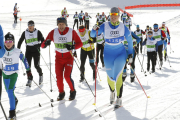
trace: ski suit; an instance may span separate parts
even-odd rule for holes
[[[127,27],[122,23],[118,22],[117,23],[113,25],[113,23],[109,22],[104,22],[100,27],[98,31],[98,35],[101,35],[99,34],[103,33],[105,39],[104,56],[104,60],[107,76],[108,83],[111,91],[114,91],[115,89],[115,82],[116,84],[117,97],[121,98],[122,96],[123,87],[122,74],[124,66],[125,65],[127,56],[125,48],[123,44],[125,37],[128,42],[128,54],[132,54],[133,52],[133,44],[131,34]],[[96,32],[97,31],[93,30],[91,32],[91,37],[96,37]]]
[[[145,32],[143,30],[139,29],[139,30],[134,31],[134,32],[141,40],[139,44],[137,44],[137,51],[136,52],[139,53],[139,48],[140,48],[140,51],[142,53],[142,41],[143,41],[143,33],[145,35]],[[140,44],[140,45],[139,45]],[[140,47],[139,47],[140,46]]]
[[[48,40],[50,40],[54,42],[55,46],[55,50],[56,54],[55,59],[55,68],[57,83],[58,88],[60,93],[63,93],[64,91],[63,77],[63,73],[64,73],[64,77],[68,84],[72,92],[73,91],[75,90],[74,86],[74,82],[71,76],[73,65],[74,57],[73,59],[72,53],[70,50],[69,52],[65,46],[65,44],[73,45],[72,44],[74,40],[75,44],[75,49],[79,49],[83,44],[81,41],[81,40],[75,30],[72,29],[68,27],[67,26],[63,32],[60,32],[58,28],[56,28],[49,33],[46,39],[41,45],[42,48],[44,48],[46,47],[45,42]]]
[[[83,25],[83,21],[84,13],[79,13],[79,17],[80,25]]]
[[[77,14],[75,14],[73,18],[74,18],[74,21],[73,30],[76,23],[77,25],[77,31],[78,29],[78,23],[79,15]]]

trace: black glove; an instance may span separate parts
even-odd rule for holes
[[[46,46],[51,45],[51,40],[47,40],[46,42],[45,40],[45,44]]]
[[[73,54],[73,56],[77,58],[77,55],[76,50]]]
[[[92,43],[94,42],[89,39],[88,40],[88,43]]]
[[[31,71],[32,70],[28,70],[27,72],[26,70],[28,80],[32,80],[33,78]]]
[[[128,61],[130,65],[133,61],[133,54],[129,54],[128,57]]]
[[[75,45],[73,45],[65,44],[65,47],[69,50],[75,49]]]

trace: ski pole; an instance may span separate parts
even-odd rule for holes
[[[96,68],[97,70],[98,75],[101,82],[101,79],[99,73],[98,68]],[[97,60],[97,56],[98,58],[97,53],[97,45],[96,48],[96,62]],[[90,45],[91,51],[92,49],[92,47],[90,43]],[[93,58],[94,58],[93,50],[92,52]]]
[[[26,73],[24,71],[23,65],[22,64],[22,60],[21,63],[23,74],[25,77]]]
[[[2,89],[2,70],[0,70],[0,105],[4,115],[5,119],[8,120],[7,117],[7,116],[2,105],[1,101]]]
[[[32,80],[39,88],[50,100],[51,103],[51,107],[53,107],[52,102],[54,102],[54,100],[49,97],[46,93],[47,92],[43,92],[45,91],[40,87],[39,86],[34,80]],[[41,108],[40,102],[39,105]]]
[[[167,56],[170,67],[171,67],[168,55],[166,53]]]
[[[87,81],[85,77],[84,78],[87,84],[93,95],[95,98],[95,96]],[[81,73],[82,73],[79,66],[78,65],[75,59],[74,60],[77,66]],[[71,56],[74,58],[73,53],[72,55],[72,51],[70,51]],[[83,73],[82,75],[84,75]]]
[[[131,64],[129,64],[131,68],[131,69],[135,75],[141,87],[145,94],[147,98],[150,98],[150,96],[147,96],[147,95],[139,80],[136,74],[135,73],[135,72],[132,68]]]
[[[144,70],[139,58],[139,57],[134,47],[133,47],[137,56],[138,59],[141,66],[141,68],[143,71],[145,75],[146,76],[147,76],[145,71]]]
[[[171,48],[170,52],[171,54],[171,50],[174,54],[174,52],[171,47],[171,43],[170,45],[170,50]]]
[[[50,90],[52,93],[53,89],[52,91],[52,86],[51,73],[51,58],[50,49],[50,45],[49,47],[49,56],[50,68],[50,84],[51,90]]]

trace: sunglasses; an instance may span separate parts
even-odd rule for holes
[[[13,41],[11,40],[7,40],[9,41],[5,41],[5,43],[13,43]]]
[[[34,24],[28,24],[28,26],[34,26]]]
[[[118,13],[110,13],[110,15],[113,15],[118,16],[120,14]]]
[[[147,35],[151,35],[153,34],[149,34]]]
[[[157,27],[153,29],[159,29]]]

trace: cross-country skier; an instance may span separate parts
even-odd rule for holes
[[[104,54],[103,56],[104,51],[104,47],[105,41],[104,40],[104,36],[105,35],[101,34],[97,37],[97,42],[96,40],[97,44],[97,60],[96,58],[97,63],[97,67],[98,67],[99,59],[99,52],[100,54],[100,58],[102,65],[103,68],[104,66]]]
[[[104,13],[103,11],[102,13],[102,17],[104,20],[105,22],[107,19],[107,18],[105,14]]]
[[[125,26],[130,30],[131,30],[131,24],[129,20],[127,18],[124,23]]]
[[[139,41],[140,43],[142,39],[140,37],[139,39],[139,35],[138,37],[135,33],[131,32],[133,43],[133,62],[131,64],[132,67],[130,75],[131,81],[131,82],[135,82],[134,81],[135,76],[133,71],[135,71],[135,63],[136,53],[138,49],[137,44],[139,44]],[[123,76],[123,80],[124,82],[127,76],[127,71],[126,73],[127,65],[129,60],[127,60],[127,61],[124,68],[122,78]],[[128,57],[128,43],[126,39],[124,42],[124,44],[127,54],[127,59]]]
[[[13,14],[14,16],[14,23],[17,23],[17,13],[21,11],[16,10],[18,9],[16,7]]]
[[[56,58],[55,61],[55,69],[57,81],[57,85],[59,90],[59,94],[57,100],[63,100],[65,96],[64,86],[63,81],[63,75],[70,88],[70,93],[69,100],[74,100],[76,95],[76,91],[74,86],[74,82],[72,78],[71,79],[71,74],[73,66],[73,63],[74,59],[72,55],[72,50],[74,49],[78,49],[82,47],[83,43],[82,43],[80,38],[76,32],[76,31],[68,27],[67,26],[67,21],[65,18],[61,17],[59,18],[57,18],[57,24],[58,28],[56,28],[49,33],[46,39],[42,44],[41,46],[42,48],[46,48],[49,44],[50,46],[51,41],[53,41],[55,45]],[[75,42],[75,44],[72,43]]]
[[[123,21],[123,24],[127,18],[128,15],[127,14],[125,10],[124,12],[121,16],[121,20]]]
[[[143,41],[143,35],[145,35],[145,32],[142,29],[141,30],[139,25],[136,26],[137,29],[136,29],[136,31],[133,32],[142,40],[140,41],[140,45],[139,44],[137,45],[137,51],[136,52],[139,54],[139,48],[140,48],[140,51],[142,55],[142,41]],[[140,46],[140,47],[139,46]]]
[[[18,48],[20,49],[23,42],[25,40],[26,45],[26,49],[25,56],[27,59],[28,63],[31,69],[31,65],[32,57],[34,61],[34,65],[39,75],[39,85],[42,84],[43,80],[43,75],[42,70],[40,66],[40,48],[41,44],[44,40],[44,38],[40,30],[38,30],[35,28],[35,24],[34,21],[30,20],[28,23],[28,27],[22,34],[20,39],[19,40],[17,47]],[[31,87],[32,80],[28,80],[27,84],[25,85]]]
[[[132,21],[129,15],[127,15],[127,20],[129,21],[130,25],[131,27],[132,25]]]
[[[97,22],[100,16],[100,14],[98,12],[96,16],[97,20]]]
[[[158,45],[157,47],[157,41],[153,36],[153,32],[152,31],[148,31],[148,35],[146,40],[145,38],[145,41],[141,44],[146,45],[147,49],[147,70],[149,73],[150,67],[150,60],[152,64],[152,73],[156,72],[155,71],[155,60],[156,62],[155,58]]]
[[[83,82],[84,80],[85,64],[87,56],[89,57],[89,62],[91,67],[93,71],[93,80],[95,80],[95,71],[94,58],[95,54],[94,47],[94,42],[96,42],[96,39],[94,39],[90,37],[90,33],[91,31],[85,29],[85,28],[83,25],[79,27],[79,31],[78,34],[83,44],[83,46],[81,48],[80,58],[81,62],[80,70],[81,70],[80,78],[80,82]]]
[[[123,40],[124,41],[126,37],[126,39],[128,43],[128,53],[129,63],[132,63],[133,44],[131,34],[127,27],[122,23],[119,22],[120,14],[120,12],[118,8],[117,7],[113,7],[112,9],[111,7],[110,13],[111,21],[109,22],[105,22],[99,27],[98,25],[94,25],[93,28],[93,30],[91,32],[91,37],[96,37],[96,32],[98,29],[98,35],[102,34],[103,33],[105,39],[104,56],[104,61],[106,70],[108,77],[107,76],[108,82],[108,84],[110,88],[110,104],[113,104],[115,100],[115,89],[116,87],[117,94],[117,98],[115,108],[117,108],[121,106],[122,104],[122,98],[121,100],[123,90],[123,86],[122,75],[123,69],[127,59],[126,50],[123,44]]]
[[[77,11],[74,16],[73,15],[74,21],[73,30],[75,25],[76,23],[77,25],[77,31],[78,29],[78,23],[79,15],[77,13]]]
[[[164,31],[166,35],[167,38],[164,43],[166,43],[164,44],[164,48],[165,48],[164,51],[164,58],[166,62],[167,52],[167,45],[165,45],[166,44],[171,45],[170,44],[170,34],[169,30],[167,26],[165,26],[165,22],[163,22],[162,25],[162,27],[158,28]],[[166,40],[169,39],[169,41]]]
[[[25,57],[19,48],[15,48],[15,40],[14,36],[10,33],[7,33],[5,36],[5,43],[4,41],[5,46],[4,46],[6,51],[2,58],[3,70],[3,74],[2,72],[3,78],[3,79],[6,91],[8,94],[10,106],[9,116],[9,120],[16,120],[16,108],[18,101],[14,93],[16,81],[17,81],[18,74],[19,68],[19,59],[21,59],[25,66],[27,72],[27,76],[29,80],[33,78],[27,61]]]
[[[97,20],[97,22],[99,26],[104,22],[106,21],[102,18],[102,15],[100,15],[100,16]]]
[[[154,26],[153,35],[153,36],[157,42],[158,48],[158,53],[160,61],[160,65],[162,68],[163,62],[163,54],[162,53],[164,40],[166,39],[166,35],[165,35],[164,31],[160,30],[158,26],[158,24],[154,24],[153,28]],[[156,59],[157,61],[157,53],[155,57],[156,57]],[[156,63],[155,61],[155,66],[156,64]]]
[[[89,20],[91,17],[91,15],[90,17],[86,11],[84,18],[83,17],[85,24],[85,28],[89,30]]]
[[[83,25],[83,20],[84,14],[82,10],[81,9],[81,13],[79,13],[79,17],[80,25]]]
[[[64,7],[64,8],[61,12],[62,17],[64,14],[68,14],[67,9],[66,11],[66,7]]]

